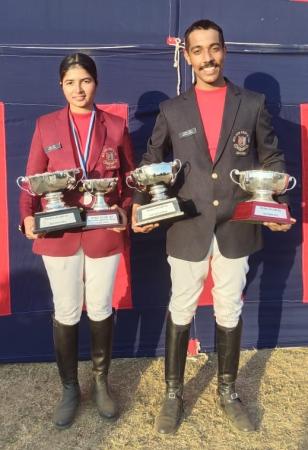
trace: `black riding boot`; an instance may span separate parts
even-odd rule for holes
[[[242,324],[242,319],[240,318],[236,328],[226,328],[216,324],[216,346],[218,357],[218,393],[221,407],[234,424],[239,430],[248,432],[256,430],[251,422],[235,390],[235,383],[237,376],[240,354],[240,347]]]
[[[186,360],[190,328],[190,324],[181,326],[173,323],[169,314],[167,319],[166,332],[166,345],[165,368],[166,392],[164,401],[160,413],[156,419],[155,428],[159,433],[168,434],[175,433],[180,423],[183,413],[183,391],[184,375]]]
[[[95,321],[89,320],[90,325],[91,343],[91,353],[93,365],[94,385],[94,398],[100,415],[107,418],[115,418],[118,414],[118,408],[109,391],[108,384],[108,373],[111,360],[112,350],[113,322],[113,314],[107,318],[101,321]]]
[[[63,393],[60,401],[56,408],[54,415],[54,423],[57,428],[62,429],[67,428],[73,423],[80,401],[80,388],[78,382],[78,324],[71,326],[62,324],[53,319],[53,331],[56,359],[63,387]]]

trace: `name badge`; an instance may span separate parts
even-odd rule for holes
[[[120,166],[119,158],[117,149],[115,149],[111,147],[104,147],[101,154],[101,157],[106,168],[106,169],[111,170],[118,169]]]
[[[233,141],[233,146],[236,151],[235,152],[236,155],[245,156],[247,155],[250,143],[250,136],[248,132],[244,130],[241,130],[234,134],[232,141]]]
[[[53,144],[44,148],[45,153],[49,153],[48,152],[61,149],[62,147],[61,143],[59,142],[60,143]]]
[[[195,128],[191,128],[193,129],[186,130],[182,132],[179,133],[179,138],[181,139],[187,137],[188,137],[197,133],[197,129]]]

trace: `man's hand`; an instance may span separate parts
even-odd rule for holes
[[[110,228],[106,228],[108,229],[119,233],[125,230],[127,225],[127,216],[126,211],[115,204],[109,208],[112,210],[116,210],[119,212],[121,220],[121,225],[120,223],[118,227]]]
[[[142,205],[134,203],[132,209],[132,228],[135,233],[148,233],[159,226],[159,223],[147,224],[148,225],[138,226],[136,224],[136,212],[137,208],[141,206]]]
[[[296,222],[296,219],[292,218],[291,219],[292,223],[290,224],[280,224],[272,222],[263,222],[263,225],[267,227],[272,231],[281,231],[285,232],[289,230]]]

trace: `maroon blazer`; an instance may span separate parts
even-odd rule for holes
[[[88,163],[88,178],[119,177],[117,188],[113,192],[106,196],[106,200],[109,205],[117,204],[127,210],[131,204],[131,193],[125,182],[125,174],[134,168],[132,147],[131,142],[124,119],[101,110],[97,110]],[[49,172],[80,167],[78,158],[71,133],[68,114],[68,107],[38,118],[32,141],[26,172],[27,176],[45,172]],[[80,231],[78,228],[63,232],[55,232],[48,236],[36,239],[33,243],[33,252],[38,254],[52,256],[73,256],[81,246],[88,257],[96,258],[111,255],[122,252],[126,236],[125,232],[118,233],[111,230],[99,229]],[[20,197],[20,207],[21,223],[23,224],[24,218],[42,210],[41,198],[32,196],[22,190]],[[91,207],[83,204],[83,195],[78,188],[72,191],[64,191],[64,202],[70,206]],[[117,162],[111,166],[105,156],[107,149],[112,149],[118,157]]]

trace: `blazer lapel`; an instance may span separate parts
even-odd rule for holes
[[[58,154],[65,165],[67,169],[73,168],[80,167],[78,159],[76,158],[74,149],[71,138],[70,127],[68,112],[68,107],[67,107],[59,111],[57,119],[55,121],[56,133],[57,137],[61,143],[62,147],[61,155],[59,152]]]
[[[100,156],[106,139],[107,131],[105,124],[104,114],[101,110],[97,109],[94,127],[92,138],[89,158],[87,167],[89,172],[93,170]]]
[[[224,150],[233,127],[234,122],[240,105],[241,99],[241,94],[237,87],[228,81],[227,82],[227,90],[224,110],[219,141],[218,144],[214,164],[216,164]]]
[[[188,123],[189,129],[196,128],[197,132],[193,136],[198,147],[203,153],[210,163],[212,164],[212,162],[209,151],[208,147],[208,143],[206,138],[202,121],[197,101],[194,86],[187,91],[187,92],[182,95],[185,101],[184,103],[186,110],[186,116]]]

